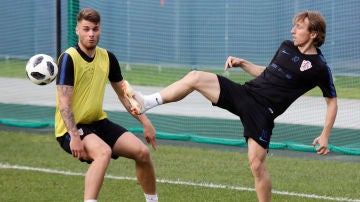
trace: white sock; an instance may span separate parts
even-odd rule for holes
[[[95,199],[89,199],[87,200],[83,201],[85,202],[97,202],[97,200]]]
[[[157,194],[153,195],[145,194],[144,192],[144,194],[146,201],[147,202],[158,202],[158,198]]]
[[[159,105],[163,104],[163,101],[161,97],[160,93],[155,93],[153,94],[144,96],[145,106],[146,109],[150,109]]]

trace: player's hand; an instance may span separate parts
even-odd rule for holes
[[[156,133],[155,129],[151,123],[149,124],[144,125],[144,136],[148,144],[151,144],[154,150],[156,150],[156,145],[157,147],[156,140]]]
[[[229,56],[226,61],[225,64],[224,71],[227,71],[229,68],[234,67],[239,67],[241,62],[241,59],[231,56]]]
[[[325,155],[329,153],[330,152],[328,148],[328,138],[326,137],[320,136],[316,138],[315,138],[312,144],[315,147],[317,154],[321,155]]]
[[[79,160],[83,158],[85,154],[85,148],[82,141],[81,141],[80,137],[75,137],[77,138],[71,138],[70,145],[70,147],[73,157],[80,159]]]

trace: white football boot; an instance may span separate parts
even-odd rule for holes
[[[122,85],[122,89],[126,97],[129,101],[132,107],[132,110],[134,110],[135,114],[139,115],[145,113],[146,110],[145,105],[145,101],[142,94],[139,92],[134,91],[130,84],[125,80]]]

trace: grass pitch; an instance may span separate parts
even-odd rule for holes
[[[87,164],[79,162],[61,149],[52,134],[42,134],[0,131],[0,201],[83,201],[83,189],[84,175],[87,169]],[[160,142],[157,152],[151,149],[158,181],[157,186],[160,201],[256,201],[256,195],[253,189],[253,180],[248,166],[247,157],[244,152],[224,151],[206,148],[195,148],[167,145]],[[300,158],[291,158],[268,156],[268,168],[273,181],[273,201],[360,201],[359,187],[360,179],[359,163],[345,162],[323,159],[319,160]],[[133,161],[124,158],[120,158],[110,163],[104,184],[99,197],[99,201],[144,201],[143,193],[135,178]]]

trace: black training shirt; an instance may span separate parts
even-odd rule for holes
[[[280,115],[299,97],[308,91],[317,86],[321,89],[324,97],[332,98],[336,97],[336,92],[332,77],[331,71],[324,57],[319,49],[317,49],[318,54],[310,55],[302,54],[292,41],[286,40],[281,45],[268,66],[261,75],[250,81],[245,83],[247,89],[263,102],[270,105],[276,115]]]

